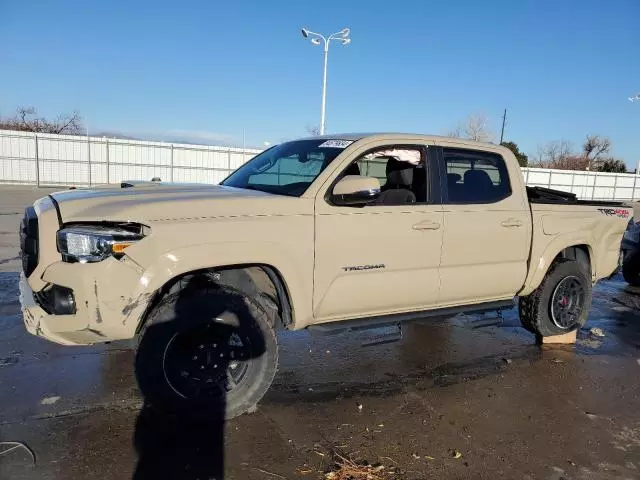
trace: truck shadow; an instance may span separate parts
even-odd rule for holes
[[[223,385],[213,386],[213,378],[227,377],[229,368],[235,368],[229,355],[218,355],[220,344],[232,345],[239,336],[248,339],[249,348],[245,348],[245,362],[249,363],[265,353],[265,341],[260,329],[255,327],[256,320],[248,308],[238,310],[238,305],[245,305],[240,294],[233,293],[235,312],[238,322],[235,326],[215,323],[217,348],[215,355],[206,353],[205,367],[200,360],[195,375],[193,368],[185,367],[191,377],[199,376],[197,390],[198,400],[181,398],[167,380],[170,376],[163,367],[163,375],[159,375],[158,369],[147,369],[148,363],[136,361],[136,378],[145,402],[137,417],[133,442],[138,455],[138,461],[133,476],[134,480],[178,479],[182,480],[197,479],[223,480],[225,473],[225,427],[227,412],[230,406],[238,404],[239,391],[244,386],[239,383],[231,390],[224,379]],[[167,338],[167,330],[175,331],[170,321],[150,326],[145,333],[145,339]],[[183,295],[175,303],[175,312],[179,318],[194,314],[194,306],[189,295]],[[213,309],[207,308],[204,320],[195,324],[210,323],[229,311],[226,305],[216,304]],[[197,343],[207,352],[210,346],[216,347],[216,344],[206,345],[212,339],[198,336]],[[187,377],[181,366],[176,375]],[[163,348],[162,356],[166,358],[168,348]],[[196,357],[187,352],[189,360]],[[212,369],[214,360],[216,369]]]
[[[132,480],[171,479],[211,479],[219,480],[224,478],[224,432],[225,428],[224,411],[224,402],[220,402],[209,414],[199,419],[188,412],[169,415],[158,411],[146,402],[136,420],[134,439],[134,445],[138,454],[138,461]]]

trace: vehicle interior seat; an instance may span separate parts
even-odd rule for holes
[[[386,167],[387,180],[376,203],[384,205],[396,205],[411,204],[416,202],[416,196],[411,189],[413,183],[414,173],[414,165],[406,162],[402,162],[392,157],[389,157]]]
[[[427,180],[426,175],[426,170],[423,165],[419,165],[414,168],[414,178],[412,188],[413,193],[416,197],[416,202],[421,203],[425,203],[427,200],[427,193],[426,184]]]
[[[454,201],[460,201],[462,198],[462,191],[464,187],[461,183],[462,177],[460,174],[454,173],[447,173],[447,188],[448,192],[449,200]]]
[[[465,200],[471,200],[475,198],[493,198],[495,193],[494,190],[494,186],[487,172],[483,170],[472,169],[464,173],[464,189],[465,193],[469,198]]]
[[[354,162],[349,165],[344,172],[344,176],[351,175],[359,175],[361,174],[360,169],[357,163]]]

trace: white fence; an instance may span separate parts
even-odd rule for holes
[[[39,134],[0,130],[0,183],[47,185],[90,185],[110,183],[118,183],[123,180],[149,180],[154,177],[159,177],[164,181],[207,183],[217,183],[261,150],[116,139],[68,135]]]
[[[164,181],[204,183],[217,183],[261,150],[142,141],[63,135],[41,134],[0,130],[0,183],[14,184],[49,185],[89,185],[111,183],[118,183],[123,180],[149,180],[154,177],[159,177]],[[597,200],[632,200],[640,198],[640,185],[639,176],[631,174],[554,170],[535,168],[522,168],[527,185],[551,188],[575,193],[580,199]]]
[[[530,186],[538,186],[575,193],[578,198],[586,200],[635,200],[640,198],[640,176],[632,174],[578,171],[533,168],[522,168],[526,184]]]

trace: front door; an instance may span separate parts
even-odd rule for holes
[[[517,184],[512,187],[510,179],[522,174],[513,167],[511,172],[501,155],[497,153],[478,151],[472,149],[444,147],[439,153],[443,187],[444,231],[441,265],[441,292],[440,303],[444,306],[462,303],[479,303],[513,297],[523,284],[526,276],[531,234],[530,226],[531,220],[526,197],[517,189],[524,188]]]
[[[376,202],[363,207],[349,207],[332,205],[322,190],[316,198],[314,297],[314,315],[319,322],[351,317],[396,313],[427,308],[437,304],[440,290],[439,269],[443,231],[443,212],[433,185],[437,185],[437,171],[435,164],[427,160],[429,156],[427,146],[414,144],[381,146],[366,152],[344,167],[339,177],[356,174],[378,178],[382,187],[381,197]]]

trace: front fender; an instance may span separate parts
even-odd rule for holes
[[[187,246],[165,252],[145,266],[136,290],[132,294],[129,304],[123,311],[125,325],[135,332],[139,322],[155,293],[168,282],[187,273],[199,270],[238,265],[266,265],[275,268],[282,276],[288,288],[294,324],[306,325],[312,319],[312,306],[310,301],[312,297],[313,261],[312,252],[299,256],[277,243],[236,241],[237,242],[210,243]]]

